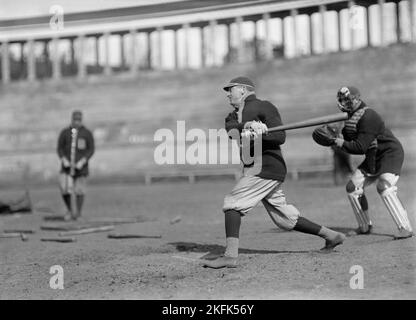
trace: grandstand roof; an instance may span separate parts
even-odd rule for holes
[[[216,19],[222,22],[227,22],[230,18],[240,15],[247,17],[251,15],[255,16],[265,12],[280,12],[273,15],[281,17],[289,14],[290,9],[294,8],[298,9],[299,14],[316,12],[319,5],[327,5],[327,10],[340,10],[348,7],[348,0],[226,0],[190,0],[129,7],[117,8],[109,10],[102,10],[74,13],[69,13],[64,15],[66,33],[62,32],[60,36],[65,37],[72,33],[81,33],[90,34],[99,33],[108,28],[112,32],[118,32],[129,30],[126,28],[151,28],[158,25],[165,26],[173,26],[174,24],[190,23],[194,25],[202,25],[210,19]],[[53,36],[49,30],[50,15],[18,19],[0,20],[0,39],[18,40],[26,38],[31,34],[36,38]],[[356,0],[355,4],[366,6],[377,4],[377,0],[367,1]],[[194,16],[188,21],[179,18],[175,21],[173,17],[181,17],[186,16]],[[128,25],[129,22],[136,22]],[[75,27],[72,31],[70,27]]]

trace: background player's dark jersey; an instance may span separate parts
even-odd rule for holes
[[[366,154],[373,140],[377,137],[376,168],[376,175],[384,173],[391,173],[400,175],[401,170],[404,158],[404,153],[402,145],[399,141],[393,134],[390,129],[386,128],[384,122],[378,113],[372,109],[367,108],[357,124],[357,130],[356,137],[350,138],[344,128],[342,132],[344,136],[345,141],[342,149],[352,154]],[[367,173],[370,172],[369,167],[369,160],[367,156],[358,168]],[[360,109],[366,106],[364,102],[363,102]]]
[[[87,159],[87,163],[79,171],[78,168],[75,172],[75,176],[86,176],[89,174],[88,161],[93,154],[95,149],[93,136],[90,130],[82,126],[78,129],[78,134],[76,148],[76,162],[85,157]],[[61,131],[58,141],[57,151],[59,158],[65,157],[70,161],[71,143],[71,127],[67,127]],[[61,166],[61,172],[69,173],[70,169]]]

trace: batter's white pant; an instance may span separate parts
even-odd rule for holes
[[[247,214],[261,201],[275,224],[279,227],[291,231],[296,224],[300,214],[296,207],[286,203],[286,198],[281,188],[282,182],[274,180],[265,179],[255,176],[246,175],[241,178],[229,194],[224,199],[223,211],[231,210],[235,210],[239,212],[243,215]]]

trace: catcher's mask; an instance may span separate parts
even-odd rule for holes
[[[350,87],[343,87],[338,90],[337,95],[337,101],[339,109],[344,112],[348,112],[350,113],[354,111],[359,105],[360,99],[360,94],[358,90],[354,87],[348,86]]]

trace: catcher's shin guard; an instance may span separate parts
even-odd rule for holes
[[[363,194],[363,189],[354,187],[356,186],[350,181],[347,185],[348,198],[352,207],[355,216],[359,226],[360,232],[364,233],[368,232],[371,224],[372,224],[368,214],[368,211],[364,211],[361,205],[361,198]]]
[[[393,219],[399,230],[404,229],[412,233],[412,228],[405,209],[403,205],[397,195],[397,186],[392,186],[386,181],[380,181],[377,185],[377,190],[387,208],[389,213]]]

